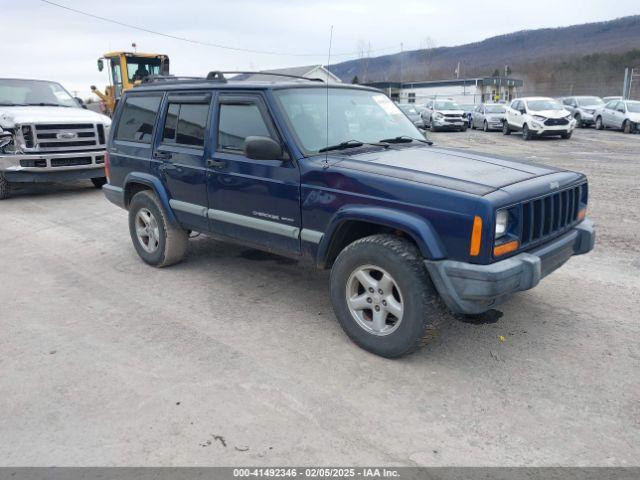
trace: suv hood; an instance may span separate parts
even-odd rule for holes
[[[522,163],[503,158],[490,157],[478,154],[434,147],[408,147],[336,157],[337,162],[330,162],[333,168],[341,168],[398,178],[478,195],[485,195],[506,186],[533,178],[562,171],[551,167]]]
[[[465,114],[466,112],[463,110],[436,110],[438,109],[434,110],[434,113],[440,113],[444,115],[448,114],[459,115],[461,116]]]
[[[546,117],[546,118],[557,119],[567,117],[571,113],[566,110],[557,111],[559,110],[544,110],[542,111],[531,111],[528,113],[532,116],[536,115]]]
[[[80,108],[67,107],[35,106],[16,106],[14,107],[0,107],[0,127],[5,128],[13,128],[17,125],[34,123],[81,122],[102,123],[106,125],[111,125],[111,118],[93,111]]]

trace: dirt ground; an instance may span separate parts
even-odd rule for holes
[[[640,463],[640,136],[580,129],[569,141],[552,139],[525,142],[517,135],[475,132],[430,134],[439,145],[512,156],[584,172],[589,176],[591,196],[589,215],[597,224],[597,248],[588,255],[574,258],[531,291],[523,292],[492,313],[473,320],[450,322],[429,347],[395,362],[374,356],[353,345],[337,325],[328,300],[328,275],[278,257],[200,237],[193,239],[187,261],[174,267],[157,271],[138,260],[128,235],[126,212],[108,203],[98,191],[85,184],[40,186],[20,190],[15,197],[0,203],[0,465],[430,465],[625,466]]]

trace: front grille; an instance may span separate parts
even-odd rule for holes
[[[34,126],[32,148],[38,152],[68,152],[75,151],[94,150],[103,146],[105,142],[104,128],[101,124],[83,123],[59,123],[57,124],[38,124]]]
[[[51,159],[51,167],[59,167],[74,166],[91,165],[92,161],[92,157],[76,157],[74,158],[59,158]]]
[[[461,115],[459,114],[444,114],[445,117],[450,118],[461,118]]]
[[[544,124],[548,126],[557,126],[566,125],[570,122],[567,119],[563,118],[558,119],[554,119],[548,118],[550,119],[545,120]]]
[[[586,183],[581,185],[522,203],[522,223],[521,246],[526,246],[539,243],[550,237],[569,229],[578,222],[578,214],[581,204],[586,204],[588,187]]]

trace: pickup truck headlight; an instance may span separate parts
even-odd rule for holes
[[[15,144],[14,136],[11,132],[4,130],[0,127],[0,152],[4,151],[5,147],[6,147],[11,144]]]
[[[507,232],[509,215],[507,210],[500,210],[496,212],[495,233],[495,238],[496,240],[504,236]]]

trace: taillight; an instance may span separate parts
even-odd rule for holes
[[[109,155],[108,151],[105,151],[104,160],[105,175],[107,179],[107,182],[109,182],[110,174],[110,164]]]

